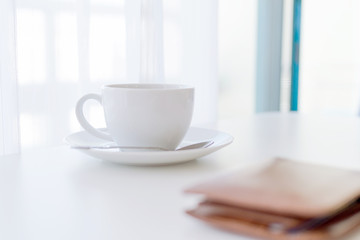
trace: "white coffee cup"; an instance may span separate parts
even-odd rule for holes
[[[192,117],[194,101],[194,88],[189,86],[170,84],[114,84],[102,86],[102,94],[88,94],[79,99],[76,106],[76,116],[81,126],[88,132],[96,137],[112,141],[121,146],[162,148],[172,150],[178,146],[184,137],[190,125]],[[107,132],[103,132],[91,126],[84,116],[83,111],[83,104],[90,99],[94,99],[101,103],[104,110]]]

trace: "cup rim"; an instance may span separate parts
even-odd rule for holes
[[[165,91],[178,90],[190,89],[194,89],[194,87],[189,85],[182,84],[162,83],[122,83],[118,84],[107,84],[102,86],[103,89],[117,89],[130,90],[139,91],[144,90],[148,91],[155,90]]]

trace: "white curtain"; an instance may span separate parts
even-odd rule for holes
[[[7,154],[17,153],[20,148],[18,118],[18,100],[17,89],[15,61],[15,15],[14,2],[11,0],[2,0],[0,3],[0,155]]]
[[[88,92],[99,92],[100,86],[107,83],[140,82],[163,82],[188,84],[196,86],[196,100],[193,125],[202,125],[216,122],[217,112],[217,0],[38,0],[1,0],[0,5],[0,131],[0,154],[13,153],[23,149],[62,144],[62,139],[72,132],[81,130],[74,113],[74,104],[80,96]],[[87,114],[94,125],[102,127],[104,123],[101,109],[96,103],[87,105]],[[17,59],[15,71],[15,51]]]

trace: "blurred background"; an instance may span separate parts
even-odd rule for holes
[[[75,117],[74,106],[78,98],[89,92],[99,92],[100,86],[107,83],[136,81],[144,73],[148,78],[140,78],[144,81],[161,81],[196,85],[198,97],[193,124],[199,126],[223,119],[245,116],[256,113],[258,65],[263,53],[258,51],[260,43],[266,47],[272,40],[259,31],[271,31],[271,29],[261,30],[260,25],[264,18],[260,10],[265,4],[277,6],[282,13],[281,24],[281,55],[280,74],[279,111],[289,112],[292,58],[293,8],[294,1],[236,0],[195,0],[142,0],[136,1],[114,0],[15,0],[15,24],[20,136],[22,149],[61,144],[64,136],[81,129]],[[356,0],[303,0],[301,7],[301,30],[298,111],[305,114],[328,114],[357,115],[359,111],[360,89],[360,47],[360,2]],[[104,126],[101,107],[94,103],[88,105],[86,113],[94,125],[100,127]],[[131,32],[132,25],[146,27],[138,32]],[[138,49],[136,44],[140,44],[142,51],[139,58],[135,57]],[[152,67],[153,62],[160,63]],[[142,22],[147,17],[148,22]]]

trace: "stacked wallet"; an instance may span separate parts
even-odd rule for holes
[[[304,240],[339,239],[357,228],[360,224],[360,172],[316,165],[277,158],[262,164],[244,169],[194,186],[187,189],[187,193],[203,195],[203,199],[194,209],[187,211],[188,214],[216,227],[242,234],[262,239],[285,240]]]

